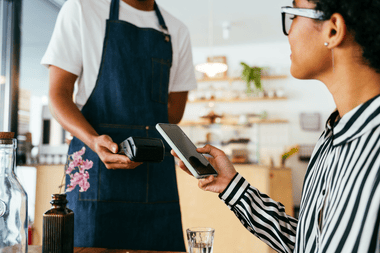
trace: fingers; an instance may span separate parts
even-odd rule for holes
[[[202,179],[201,178],[198,182],[198,187],[203,190],[206,191],[217,193],[220,193],[224,191],[225,187],[217,181],[219,180],[213,176],[209,176],[209,177]]]
[[[172,150],[170,151],[173,156],[179,158],[177,154],[176,154],[174,150]]]
[[[137,162],[131,161],[128,157],[124,155],[115,154],[113,155],[105,156],[107,157],[103,160],[102,160],[105,165],[107,169],[133,169],[142,164],[142,162]]]
[[[118,151],[118,145],[114,142],[113,141],[111,137],[107,135],[103,135],[99,137],[103,139],[101,139],[101,142],[105,148],[106,148],[112,152],[116,154]]]
[[[206,145],[206,146],[202,148],[198,148],[197,151],[200,153],[214,154],[215,156],[224,154],[224,152],[210,145]],[[192,175],[193,176],[191,172],[188,169],[184,163],[178,156],[173,149],[172,151],[171,149],[171,153],[174,157],[178,158],[178,166],[184,171],[190,175]]]
[[[134,162],[132,161],[128,163],[105,163],[106,168],[109,169],[134,169],[143,163],[141,162]]]
[[[206,187],[211,183],[214,181],[214,176],[210,175],[212,176],[209,176],[209,177],[198,180],[198,184],[199,188],[204,189],[202,190],[206,190]]]
[[[99,157],[105,165],[107,169],[133,169],[142,164],[142,162],[136,162],[132,161],[125,155],[118,154],[114,154],[108,151],[109,152],[104,152],[99,154]]]
[[[132,161],[125,155],[123,154],[115,154],[111,152],[107,149],[103,149],[98,152],[98,154],[99,156],[104,163],[128,163]]]
[[[118,150],[118,146],[117,144],[113,142],[111,137],[107,135],[102,135],[98,137],[97,136],[95,147],[96,145],[96,153],[97,153],[99,157],[105,165],[107,169],[133,169],[142,164],[141,162],[134,162],[129,159],[126,155],[121,154],[117,154]]]
[[[197,149],[198,152],[204,154],[208,154],[212,157],[206,157],[212,165],[218,172],[218,177],[211,176],[198,180],[198,187],[203,190],[212,192],[219,193],[223,192],[237,172],[223,151],[215,147],[210,145],[205,146]],[[184,163],[179,159],[178,166],[184,171],[191,175],[190,171],[186,167]],[[177,154],[171,149],[171,153],[173,156],[178,158]]]
[[[215,158],[219,156],[225,155],[225,153],[221,150],[211,145],[207,144],[202,148],[197,148],[197,150],[199,153],[208,154],[214,157]]]
[[[171,154],[175,157],[177,158],[177,164],[179,168],[180,168],[188,174],[192,176],[193,176],[192,174],[187,168],[183,161],[179,159],[179,158],[176,153],[172,150],[171,149]]]
[[[107,150],[112,153],[117,153],[118,151],[118,145],[115,143],[113,141],[111,137],[107,135],[99,135],[101,136],[97,136],[94,141],[95,142],[94,146],[97,153],[100,151],[98,150],[103,150],[103,151]]]

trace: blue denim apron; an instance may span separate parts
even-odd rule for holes
[[[79,192],[78,186],[71,192],[67,192],[68,206],[75,212],[75,221],[74,246],[79,247],[91,247],[170,251],[186,251],[183,238],[179,201],[174,163],[174,158],[167,152],[164,161],[160,163],[145,163],[132,170],[108,170],[92,150],[87,147],[83,158],[93,161],[93,167],[88,170],[90,187],[86,192]],[[116,144],[131,136],[161,138],[154,125],[159,122],[168,122],[168,89],[170,70],[172,62],[172,50],[171,39],[161,14],[155,3],[155,9],[162,31],[149,28],[142,28],[118,19],[119,11],[119,0],[112,0],[109,19],[106,23],[106,31],[100,68],[95,88],[82,110],[84,116],[100,135],[108,134]],[[69,154],[79,151],[85,144],[75,137],[70,143]],[[166,145],[166,151],[171,150]],[[67,175],[66,182],[70,180]]]

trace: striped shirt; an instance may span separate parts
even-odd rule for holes
[[[241,175],[237,174],[226,189],[219,196],[235,214],[247,229],[278,252],[357,252],[361,253],[370,252],[380,252],[380,153],[380,95],[358,106],[340,118],[337,111],[332,113],[326,124],[325,130],[318,141],[311,157],[305,177],[300,207],[299,219],[288,216],[283,205],[271,199],[249,184]]]

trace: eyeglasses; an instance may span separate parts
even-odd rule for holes
[[[291,27],[293,20],[296,16],[300,16],[310,18],[312,19],[323,20],[323,12],[312,9],[300,8],[295,8],[287,6],[281,8],[282,18],[282,26],[284,34],[287,36],[289,35],[289,31]]]

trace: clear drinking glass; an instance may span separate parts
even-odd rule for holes
[[[213,248],[214,234],[215,230],[213,228],[201,227],[193,227],[195,228],[190,228],[186,230],[187,232],[187,236],[189,249],[189,253],[211,253],[213,252]]]
[[[11,137],[4,138],[4,133],[0,133],[0,253],[26,253],[28,248],[27,237],[28,231],[27,200],[27,196],[25,191],[19,182],[14,172],[17,141]]]

